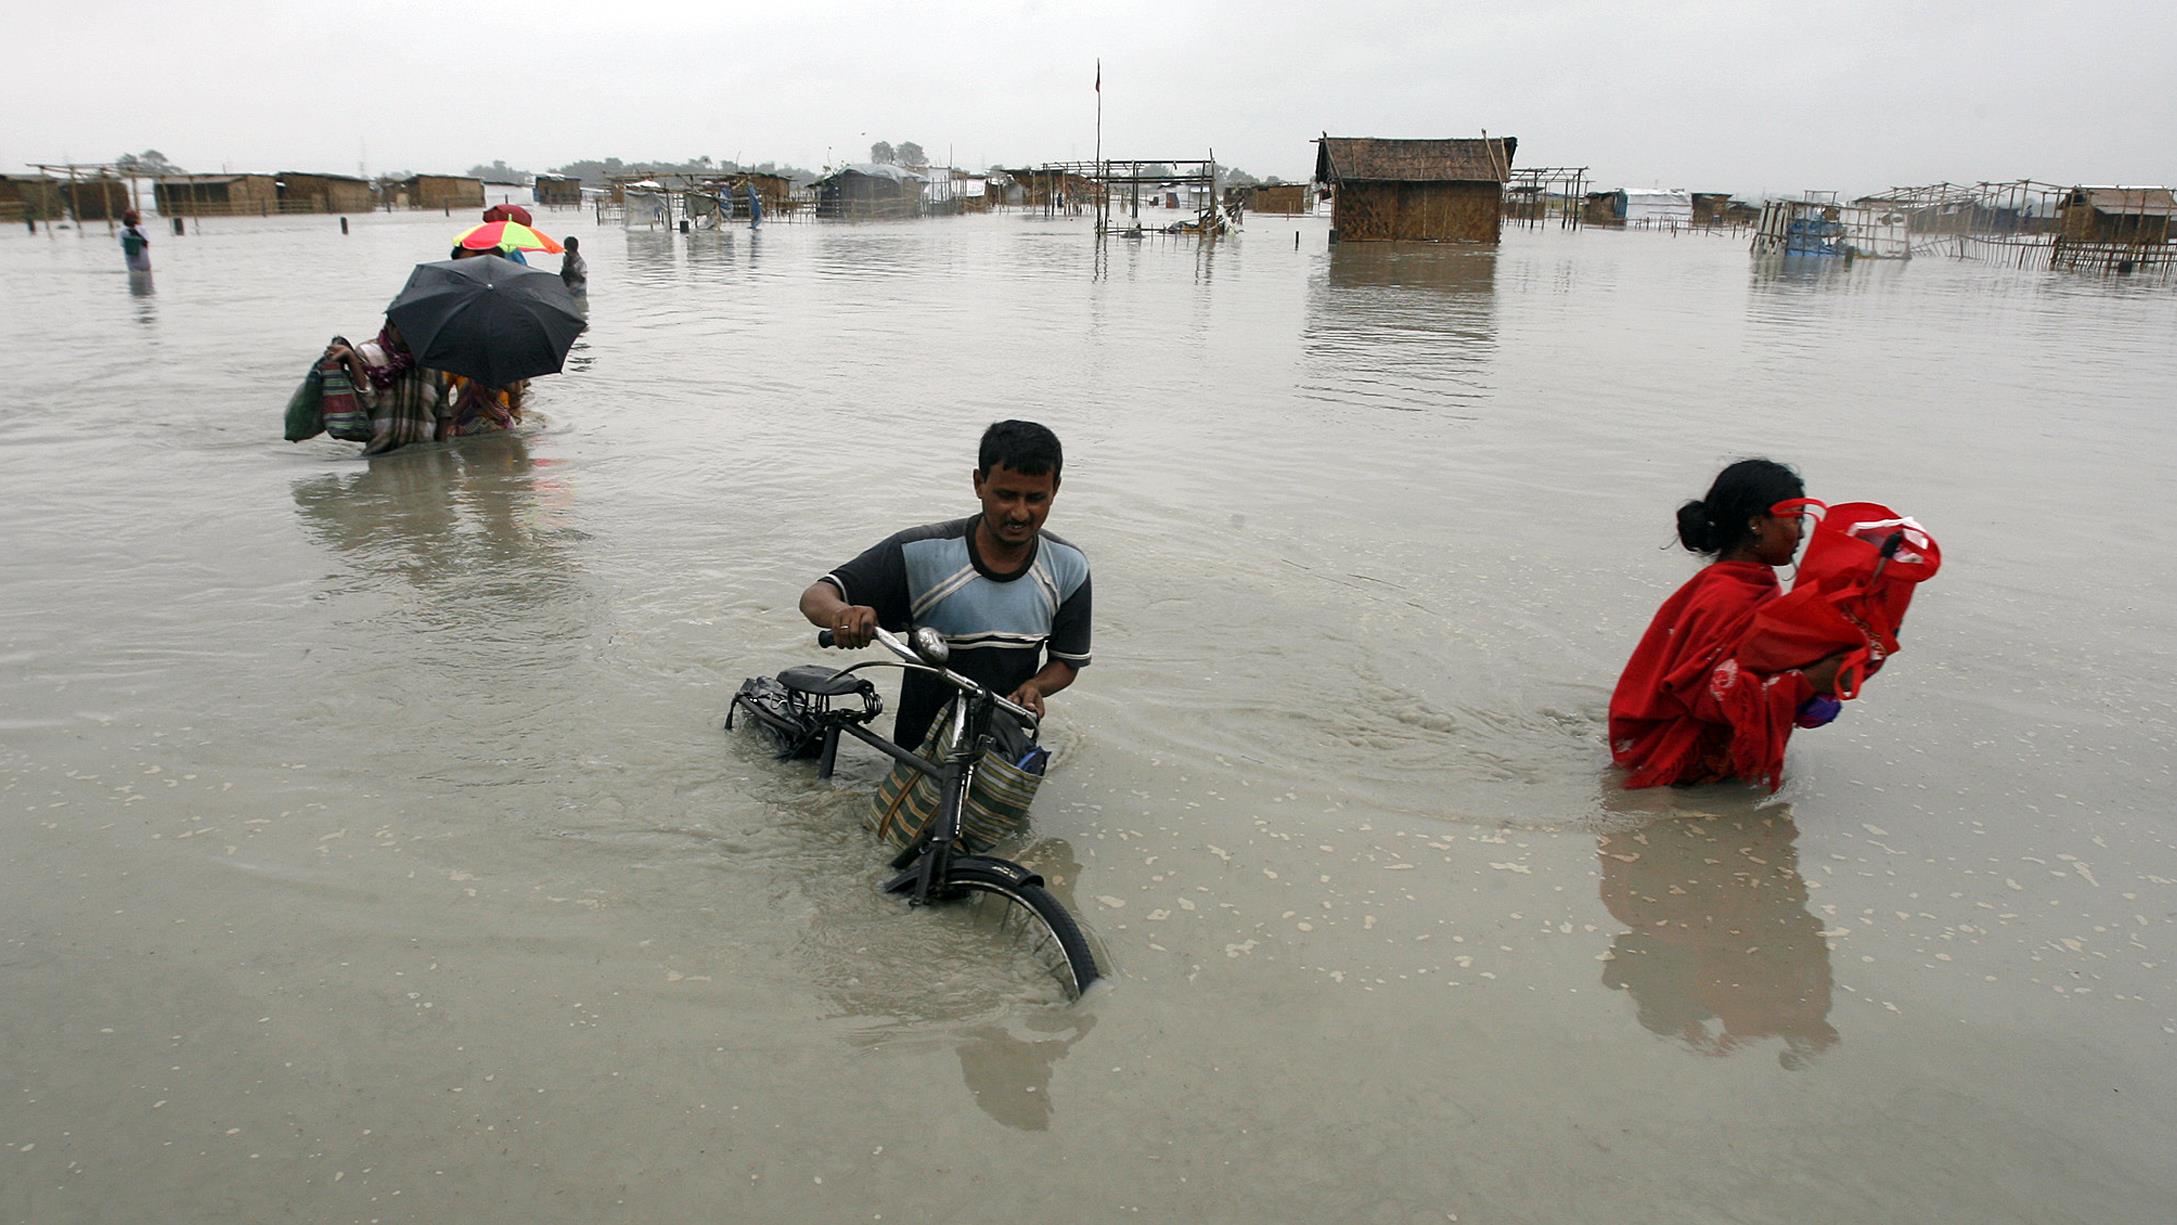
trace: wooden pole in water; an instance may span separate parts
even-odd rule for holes
[[[1100,185],[1097,228],[1100,232],[1108,227],[1108,176],[1101,160],[1101,85],[1100,56],[1096,62],[1095,90],[1096,94],[1096,120],[1095,155]]]

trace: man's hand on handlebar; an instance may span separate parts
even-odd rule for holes
[[[872,643],[879,623],[876,609],[868,606],[841,604],[833,614],[829,628],[833,636],[832,645],[842,649],[860,649]]]
[[[1009,695],[1008,700],[1032,712],[1040,722],[1045,715],[1044,695],[1033,679],[1025,682]]]

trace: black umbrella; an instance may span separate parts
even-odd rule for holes
[[[493,254],[420,264],[385,312],[420,365],[468,377],[488,387],[499,388],[532,376],[559,372],[569,349],[586,322],[559,275],[515,263]]]

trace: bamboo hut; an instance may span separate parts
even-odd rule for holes
[[[364,179],[351,176],[288,171],[282,171],[277,175],[276,190],[280,211],[294,213],[365,213],[375,208],[376,198],[370,183]]]
[[[106,174],[65,181],[60,188],[71,215],[78,221],[115,219],[134,207],[130,183]]]
[[[1585,193],[1581,206],[1581,221],[1584,226],[1623,226],[1624,218],[1618,207],[1618,193],[1614,191],[1596,191]]]
[[[533,198],[535,203],[543,207],[579,207],[582,203],[582,180],[574,177],[540,172],[536,177],[533,188]]]
[[[1017,199],[1008,191],[1003,202],[1050,210],[1080,206],[1093,198],[1097,189],[1095,182],[1085,175],[1073,170],[1049,167],[1025,167],[995,172],[1009,176],[1020,190]]]
[[[63,216],[64,206],[60,180],[42,175],[0,175],[0,217],[9,220],[51,220]]]
[[[793,211],[795,203],[792,199],[792,180],[786,176],[769,173],[750,171],[733,176],[735,191],[745,196],[746,184],[752,184],[767,214],[783,214]]]
[[[2169,187],[2075,186],[2059,205],[2059,235],[2067,242],[2108,243],[2138,245],[2165,245],[2173,238],[2171,218],[2177,211],[2177,201]]]
[[[240,174],[201,174],[164,176],[154,183],[154,197],[158,212],[165,216],[227,216],[270,213],[280,208],[277,181],[269,174]]]
[[[399,187],[400,195],[408,208],[483,208],[485,201],[483,182],[476,177],[417,174],[403,180]]]
[[[1498,243],[1503,211],[1503,191],[1517,146],[1517,138],[1435,139],[1332,138],[1325,134],[1319,141],[1315,178],[1334,189],[1331,241],[1407,240]]]
[[[1691,212],[1691,225],[1710,227],[1726,223],[1725,215],[1731,199],[1729,193],[1712,193],[1694,192],[1690,194]]]
[[[1236,189],[1240,201],[1248,210],[1262,214],[1299,215],[1309,212],[1308,189],[1306,184],[1296,183],[1258,184],[1248,188]]]

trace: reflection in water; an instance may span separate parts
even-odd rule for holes
[[[553,462],[532,458],[527,438],[518,430],[443,443],[414,446],[372,459],[360,473],[329,473],[296,482],[292,492],[303,522],[317,539],[374,573],[401,577],[421,590],[477,597],[480,614],[491,619],[558,601],[579,570],[567,547],[571,492],[567,483],[553,474]]]
[[[737,262],[734,232],[714,229],[692,232],[684,236],[685,257],[691,269],[701,271],[707,268],[728,268]]]
[[[1615,938],[1602,982],[1633,997],[1642,1026],[1707,1054],[1726,1055],[1769,1036],[1783,1039],[1782,1066],[1794,1069],[1840,1040],[1829,1020],[1833,977],[1821,922],[1806,910],[1807,887],[1796,867],[1797,828],[1782,804],[1743,815],[1665,818],[1599,838],[1602,902],[1629,929]]]
[[[1029,1014],[1021,1026],[1033,1036],[1024,1037],[995,1024],[968,1029],[957,1049],[965,1084],[977,1106],[996,1121],[1020,1130],[1047,1131],[1055,1109],[1049,1092],[1053,1068],[1094,1025],[1093,1013],[1057,1010]]]
[[[826,831],[797,852],[810,856],[802,875],[813,884],[816,918],[800,941],[797,957],[835,1007],[837,1016],[858,1022],[850,1040],[865,1048],[953,1048],[960,1061],[964,1084],[976,1105],[1002,1124],[1027,1130],[1046,1130],[1057,1107],[1050,1090],[1054,1067],[1096,1023],[1089,1001],[1069,1003],[1048,973],[996,938],[987,924],[969,923],[964,912],[941,906],[917,910],[871,887],[871,878],[857,871],[844,880],[839,866],[860,853],[865,866],[881,863],[886,853],[858,826],[863,795],[858,792],[818,825]],[[1077,854],[1063,838],[1042,838],[1024,846],[1002,846],[997,853],[1033,868],[1075,913],[1071,888],[1082,868]]]
[[[1498,255],[1494,249],[1423,244],[1360,243],[1333,247],[1325,277],[1310,285],[1302,342],[1306,362],[1297,391],[1323,403],[1415,412],[1476,409],[1493,391],[1487,376],[1496,351],[1495,288]]]
[[[626,267],[628,279],[637,284],[668,284],[674,280],[678,254],[673,234],[669,231],[650,230],[626,232]]]

